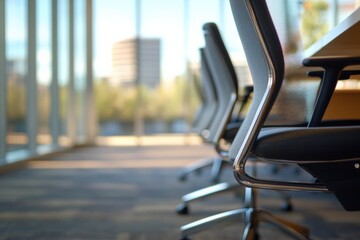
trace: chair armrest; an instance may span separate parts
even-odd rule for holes
[[[238,111],[238,119],[236,120],[240,121],[241,119],[241,114],[245,108],[250,98],[252,93],[253,93],[254,89],[253,85],[248,85],[243,88],[244,90],[244,94],[241,96],[239,96],[238,101],[240,105],[240,107]]]
[[[309,122],[309,127],[320,126],[323,116],[330,101],[332,95],[335,89],[338,79],[340,78],[344,68],[351,65],[360,65],[360,57],[333,56],[329,57],[319,57],[307,58],[303,60],[303,65],[310,67],[321,67],[325,70],[321,81],[318,94],[312,116]]]
[[[253,85],[248,85],[244,87],[245,91],[245,94],[249,94],[253,92],[254,88]]]
[[[340,76],[338,80],[345,80],[349,79],[352,75],[360,75],[360,70],[345,70],[343,71],[342,71]],[[311,77],[318,77],[322,79],[324,75],[324,71],[310,71],[306,73],[308,74],[307,75]]]
[[[321,67],[325,68],[332,67],[344,67],[354,65],[359,65],[360,63],[360,56],[358,57],[335,56],[334,56],[329,56],[331,57],[315,57],[305,58],[303,61],[303,65],[309,67]]]

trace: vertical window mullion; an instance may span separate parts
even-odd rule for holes
[[[87,80],[86,89],[86,93],[87,99],[86,103],[87,115],[87,126],[86,130],[87,136],[87,142],[92,143],[96,136],[96,128],[95,109],[94,98],[93,75],[93,30],[93,17],[92,0],[86,0],[86,76],[86,82]]]
[[[28,54],[27,64],[28,68],[27,68],[26,91],[26,103],[27,109],[26,107],[28,142],[28,148],[31,154],[36,153],[37,143],[37,138],[38,122],[37,111],[38,113],[37,104],[37,59],[36,55],[37,51],[36,36],[36,0],[28,0],[28,46],[27,50]]]
[[[189,111],[186,109],[189,109],[190,105],[189,98],[189,90],[190,82],[192,81],[190,72],[189,45],[189,21],[190,7],[189,0],[184,0],[183,19],[183,25],[184,23],[183,29],[183,33],[184,37],[183,42],[184,54],[185,68],[184,72],[185,76],[185,87],[183,93],[184,97],[183,106],[183,111],[182,113],[185,120],[186,125],[185,126],[185,134],[189,134],[190,132],[190,127],[189,118],[190,120]]]
[[[52,39],[51,49],[52,53],[52,68],[51,91],[51,111],[50,116],[51,122],[50,127],[52,138],[53,144],[56,148],[60,142],[58,142],[59,136],[59,102],[58,67],[58,0],[52,0],[52,27],[51,31]]]
[[[75,102],[76,100],[75,96],[74,83],[74,0],[69,0],[69,62],[69,76],[68,103],[68,112],[67,116],[68,116],[67,122],[68,126],[68,134],[70,141],[71,144],[74,144],[76,140],[76,121],[77,123],[76,116]]]
[[[141,36],[142,14],[142,1],[140,0],[136,0],[135,13],[136,30],[135,35],[135,41],[136,61],[135,59],[136,65],[136,77],[135,82],[136,86],[136,102],[135,106],[134,125],[134,132],[136,137],[141,137],[144,133],[144,126],[143,111],[142,107],[143,103],[143,98],[141,90],[141,85],[142,81],[141,77],[142,65],[140,61],[141,41]]]
[[[7,126],[7,87],[6,68],[5,70],[6,63],[5,32],[5,0],[0,0],[0,107],[0,142],[1,140],[0,147],[0,165],[5,163],[6,150],[7,140],[6,142],[7,130],[6,132]]]

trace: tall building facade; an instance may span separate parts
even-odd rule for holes
[[[122,41],[115,43],[112,50],[112,72],[111,81],[113,85],[132,86],[136,84],[141,84],[149,87],[150,88],[155,88],[159,85],[160,79],[160,39],[154,39],[136,38]]]

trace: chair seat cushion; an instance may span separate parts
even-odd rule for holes
[[[313,176],[321,183],[325,185],[329,191],[332,191],[346,210],[351,211],[360,211],[360,147],[360,127],[356,126],[349,126],[347,127],[330,127],[308,128],[301,127],[289,128],[273,128],[263,129],[260,133],[254,147],[253,152],[256,156],[266,159],[280,161],[294,161]]]
[[[242,119],[239,120],[230,122],[226,127],[226,128],[223,135],[223,139],[228,142],[231,143],[234,139],[242,123]]]
[[[318,161],[335,160],[360,159],[360,126],[347,126],[345,127],[320,127],[314,128],[300,127],[278,128],[269,128],[263,129],[260,133],[253,149],[253,153],[258,157],[266,159],[300,161]]]

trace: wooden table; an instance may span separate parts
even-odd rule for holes
[[[360,8],[357,9],[343,21],[335,27],[318,41],[308,48],[304,53],[304,57],[325,56],[360,56]]]
[[[336,26],[319,40],[307,49],[304,53],[304,57],[331,57],[333,56],[360,57],[360,8],[358,8],[342,22]],[[360,113],[360,89],[347,90],[343,89],[341,90],[336,90],[333,94],[325,112],[323,119],[359,119]],[[359,70],[359,65],[346,68],[349,69],[354,68]]]

